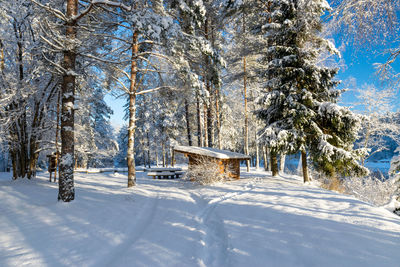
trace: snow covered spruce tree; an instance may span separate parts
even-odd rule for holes
[[[304,182],[309,181],[307,166],[307,151],[316,169],[330,176],[350,174],[363,175],[369,171],[359,165],[357,161],[361,153],[352,149],[360,123],[360,118],[346,108],[341,107],[335,104],[341,92],[333,88],[338,84],[333,79],[337,70],[318,65],[318,56],[323,52],[338,53],[331,42],[319,36],[322,27],[320,17],[330,7],[325,0],[290,0],[288,1],[270,1],[270,9],[267,15],[267,23],[259,26],[260,33],[268,39],[269,45],[262,62],[268,66],[267,72],[263,73],[266,81],[263,95],[260,99],[261,109],[256,113],[265,121],[266,125],[262,136],[270,143],[272,155],[280,152],[293,153],[301,152]],[[277,175],[276,165],[272,157],[273,174]]]

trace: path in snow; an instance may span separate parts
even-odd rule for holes
[[[42,175],[32,181],[10,181],[8,177],[0,177],[0,266],[206,266],[397,266],[400,261],[400,218],[381,208],[374,207],[350,197],[323,190],[309,185],[303,185],[299,177],[289,176],[274,178],[263,172],[242,173],[242,180],[208,186],[203,186],[180,180],[154,180],[145,176],[143,172],[138,172],[138,187],[131,189],[126,188],[126,174],[76,174],[76,200],[69,204],[56,202],[57,186],[47,182],[47,177]]]

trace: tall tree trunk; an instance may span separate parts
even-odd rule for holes
[[[217,129],[218,147],[220,149],[222,149],[222,143],[221,130],[220,105],[220,91],[217,87],[216,92],[216,113],[217,125]]]
[[[204,125],[203,129],[204,131],[204,146],[208,146],[209,143],[208,138],[208,128],[207,124],[208,120],[207,117],[207,112],[208,110],[207,105],[205,102],[203,107],[204,109],[204,121],[203,119]]]
[[[57,115],[56,124],[56,135],[55,142],[56,156],[56,160],[54,176],[54,182],[58,181],[57,180],[57,168],[60,173],[59,168],[59,156],[60,156],[58,144],[59,135],[60,125],[60,106],[61,96],[61,92],[59,91],[57,99],[57,112],[56,117]]]
[[[20,171],[20,177],[24,177],[27,176],[28,164],[28,149],[27,147],[29,143],[27,139],[26,124],[26,114],[24,113],[19,120],[19,138],[20,142],[19,149]]]
[[[257,137],[257,133],[256,135],[256,161],[255,166],[258,171],[260,163],[260,161],[259,156],[260,158],[259,153],[259,146]]]
[[[270,153],[271,161],[271,166],[272,176],[276,176],[280,173],[278,173],[278,168],[277,153],[275,152],[271,149]]]
[[[265,171],[269,171],[268,164],[268,151],[267,146],[263,146],[263,155],[264,165],[264,169]]]
[[[150,137],[148,132],[146,133],[147,139],[147,153],[148,163],[148,167],[151,168],[151,158],[150,154],[151,156],[150,149]]]
[[[130,75],[130,84],[129,107],[129,117],[128,140],[127,162],[128,166],[128,187],[132,187],[136,185],[135,159],[134,142],[134,138],[136,126],[136,90],[137,62],[137,55],[139,47],[138,42],[138,32],[134,31],[132,38],[131,72]]]
[[[209,71],[210,63],[210,59],[208,55],[206,55],[205,58],[204,81],[206,89],[209,95],[206,100],[206,102],[204,106],[204,116],[205,128],[204,126],[205,134],[205,145],[209,147],[213,147],[213,135],[212,112],[212,97],[210,77]],[[209,33],[209,19],[207,16],[204,25],[204,32],[205,38],[206,40],[210,40]]]
[[[159,167],[159,161],[158,152],[156,148],[155,150],[155,154],[156,162],[156,166]]]
[[[243,83],[244,103],[244,113],[245,117],[244,140],[244,151],[246,155],[249,155],[249,138],[248,133],[249,135],[248,124],[248,113],[247,92],[247,83],[246,62],[246,56],[244,56],[243,59]],[[243,13],[242,22],[243,30],[243,34],[244,36],[246,32],[245,23],[245,13]],[[247,172],[251,171],[250,170],[250,163],[248,159],[246,162]],[[243,50],[245,46],[245,44],[244,43],[243,46]]]
[[[75,195],[74,184],[74,176],[73,172],[74,166],[74,111],[75,79],[75,72],[76,52],[74,47],[64,52],[63,66],[68,72],[63,74],[63,78],[61,90],[62,92],[62,109],[61,132],[62,147],[61,148],[61,157],[59,187],[58,199],[67,202],[74,200]],[[72,20],[66,22],[66,40],[70,41],[73,46],[75,46],[76,38],[76,22]],[[77,14],[78,6],[78,0],[67,0],[67,10],[66,17],[69,19]]]
[[[304,183],[310,181],[308,172],[307,163],[307,157],[306,152],[307,151],[303,150],[301,152],[302,165],[303,173],[303,177]]]
[[[210,94],[209,103],[209,104],[207,108],[207,127],[208,127],[207,131],[208,147],[213,147],[214,140],[213,139],[214,134],[213,127],[213,120],[212,115],[213,117],[212,110],[212,99]]]
[[[0,72],[2,72],[4,70],[5,64],[4,50],[4,46],[2,40],[0,40]]]
[[[279,170],[282,174],[284,171],[285,163],[286,155],[283,153],[280,154],[279,166]]]
[[[174,151],[172,147],[170,147],[171,161],[171,166],[174,167],[175,165],[175,155]]]
[[[37,151],[39,146],[38,145],[36,138],[31,138],[30,143],[30,150],[29,154],[30,154],[28,165],[28,171],[27,175],[28,179],[32,179],[31,178],[36,176],[36,167],[39,154]],[[34,135],[32,132],[31,137]]]
[[[13,147],[10,151],[11,160],[12,164],[13,174],[13,180],[16,180],[18,178],[17,169],[17,162],[16,153],[14,148]]]
[[[247,86],[246,67],[246,57],[243,57],[243,69],[244,73],[243,77],[244,99],[244,113],[245,117],[244,140],[244,151],[246,155],[249,155],[249,138],[248,133],[249,135],[248,124],[248,112],[247,93]],[[250,169],[250,164],[249,160],[246,160],[247,173]]]
[[[165,144],[163,141],[162,146],[162,166],[165,167],[166,167],[166,153],[165,148]]]
[[[19,160],[20,158],[20,165],[21,177],[25,177],[27,174],[26,172],[28,168],[28,149],[27,147],[29,143],[28,142],[26,127],[26,113],[24,112],[18,120],[19,135],[20,145],[20,152],[19,150],[20,155]],[[18,54],[19,76],[19,85],[21,92],[22,90],[24,77],[23,54],[23,46],[22,39],[23,41],[22,30],[18,27],[19,36],[17,44],[18,48]],[[21,104],[20,107],[24,104]]]
[[[200,98],[198,92],[196,92],[196,103],[197,121],[197,129],[198,145],[199,147],[203,147],[204,146],[204,142],[202,132],[201,114],[201,109]]]
[[[189,104],[186,98],[185,100],[185,112],[186,124],[187,132],[188,142],[189,146],[192,146],[192,140],[190,124],[190,117],[189,108]]]

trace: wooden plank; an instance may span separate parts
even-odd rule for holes
[[[182,171],[182,169],[180,168],[145,168],[144,171],[147,172],[158,172],[171,171],[175,172],[176,171]]]
[[[151,176],[153,176],[153,179],[155,179],[155,177],[160,178],[160,177],[164,177],[165,179],[165,177],[173,179],[176,177],[176,172],[150,172],[146,175]]]
[[[155,176],[153,175],[159,176],[170,175],[174,175],[177,173],[175,172],[150,172],[146,174],[149,176]]]

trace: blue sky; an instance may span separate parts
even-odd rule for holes
[[[346,49],[348,50],[342,53],[342,59],[344,60],[345,66],[341,68],[337,76],[337,78],[343,82],[343,85],[347,85],[351,79],[354,86],[353,89],[359,88],[366,84],[375,84],[378,88],[383,86],[382,85],[375,73],[376,71],[373,64],[379,62],[384,62],[387,56],[377,55],[376,56],[373,49],[367,50],[365,49],[356,51],[353,49]],[[123,119],[124,115],[124,105],[127,101],[123,98],[116,99],[112,96],[107,94],[106,99],[107,104],[114,110],[114,114],[111,117],[111,122],[113,126],[120,126],[125,123]],[[356,92],[349,90],[342,95],[341,104],[347,106],[353,106],[356,101]],[[400,110],[400,93],[398,93],[398,97],[393,101],[394,110],[392,111]],[[400,63],[396,62],[394,66],[396,70],[399,70]],[[361,108],[354,107],[354,110]]]
[[[367,84],[374,84],[376,88],[383,88],[384,86],[376,74],[374,63],[384,63],[387,59],[387,54],[383,53],[386,48],[378,45],[375,47],[354,47],[349,44],[341,54],[343,63],[337,77],[343,83],[338,88],[346,87],[351,89],[343,94],[339,103],[342,105],[351,107],[354,111],[359,111],[364,107],[360,106],[353,106],[357,101],[357,94],[356,89],[360,89]],[[124,106],[126,102],[125,98],[116,98],[108,94],[105,99],[107,103],[114,111],[114,113],[111,117],[111,124],[118,128],[127,122],[123,120],[124,114]],[[392,102],[393,111],[400,111],[400,93],[398,89],[397,96]],[[394,70],[398,72],[400,71],[400,58],[393,65]]]
[[[106,103],[113,109],[114,113],[110,118],[111,124],[114,128],[118,130],[123,124],[126,124],[126,121],[123,120],[124,114],[124,106],[126,102],[126,98],[116,98],[108,93],[105,98]]]
[[[338,79],[342,81],[343,85],[352,84],[352,89],[361,89],[364,84],[373,84],[378,88],[384,88],[385,86],[376,74],[374,63],[384,63],[387,59],[387,54],[381,53],[384,51],[379,51],[375,48],[360,48],[348,47],[346,51],[342,51],[342,55],[345,65],[340,70],[337,76]],[[340,103],[346,106],[352,106],[357,100],[355,91],[351,90],[343,94]],[[393,100],[393,111],[396,111],[400,110],[400,92],[397,93],[397,98]],[[396,71],[400,71],[400,63],[398,59],[392,66]],[[352,109],[357,110],[357,106]]]

